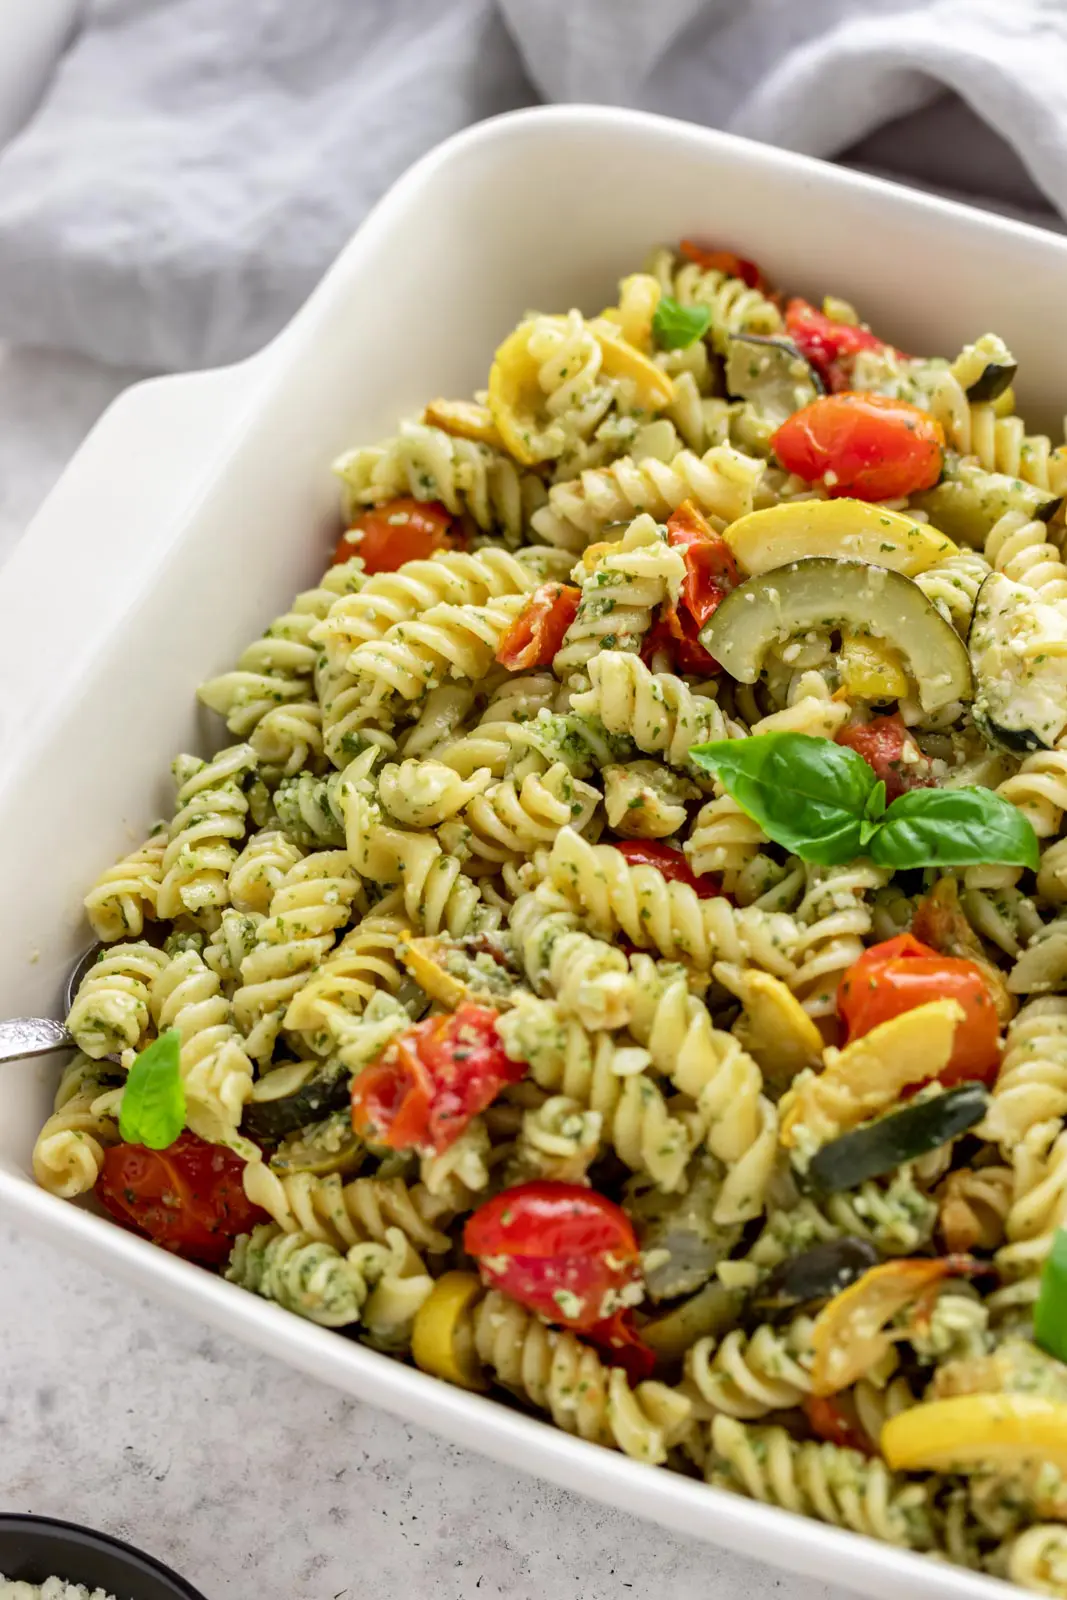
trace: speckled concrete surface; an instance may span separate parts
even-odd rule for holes
[[[453,1446],[359,1403],[113,1284],[94,1270],[0,1226],[0,1510],[52,1514],[97,1526],[148,1549],[186,1574],[212,1600],[445,1600],[768,1600],[837,1600],[842,1591],[788,1576],[613,1512]],[[82,436],[128,377],[56,356],[0,353],[0,562]]]

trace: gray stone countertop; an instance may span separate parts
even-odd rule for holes
[[[792,1600],[840,1600],[843,1591],[781,1573],[633,1519],[456,1447],[352,1399],[145,1299],[97,1271],[0,1224],[0,1510],[49,1514],[96,1526],[147,1549],[182,1572],[212,1600],[370,1600],[388,1594],[412,1600],[761,1600],[784,1593]],[[0,563],[93,421],[132,376],[55,355],[0,350]]]

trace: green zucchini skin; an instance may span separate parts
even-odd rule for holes
[[[997,400],[1013,382],[1017,372],[1017,363],[1013,362],[1009,364],[990,361],[979,376],[966,390],[966,397],[973,403],[988,403]]]
[[[325,1065],[293,1093],[277,1099],[248,1103],[245,1107],[240,1130],[257,1141],[272,1143],[320,1119],[330,1112],[342,1109],[350,1102],[351,1080],[346,1070],[336,1065]]]
[[[780,1263],[750,1294],[743,1307],[742,1320],[749,1326],[793,1315],[799,1308],[823,1303],[842,1291],[880,1261],[878,1253],[868,1241],[852,1236],[824,1242]]]
[[[906,1107],[841,1136],[821,1147],[812,1159],[807,1175],[813,1185],[826,1194],[854,1188],[864,1182],[896,1170],[900,1165],[930,1152],[975,1125],[985,1114],[990,1099],[984,1086],[971,1081],[950,1089],[941,1095]]]

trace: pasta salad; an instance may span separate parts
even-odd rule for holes
[[[176,757],[174,812],[91,887],[84,906],[102,951],[78,989],[67,1023],[77,1045],[33,1154],[37,1182],[68,1200],[89,1194],[121,1224],[291,1311],[461,1386],[504,1394],[588,1441],[874,1537],[1067,1596],[1067,566],[1062,551],[1067,448],[1028,432],[1014,405],[1014,359],[999,337],[983,333],[953,359],[905,355],[837,298],[817,306],[772,289],[753,262],[690,242],[655,254],[600,315],[528,314],[496,350],[484,392],[433,402],[391,436],[339,460],[344,529],[321,577],[198,694],[226,728],[215,755]]]

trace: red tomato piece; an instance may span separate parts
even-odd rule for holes
[[[701,900],[722,896],[720,881],[712,875],[695,876],[683,854],[659,840],[611,840],[612,846],[622,854],[631,866],[651,866],[669,881],[682,883],[691,888]]]
[[[636,1327],[632,1308],[627,1306],[617,1309],[612,1316],[588,1329],[585,1336],[598,1350],[606,1364],[619,1367],[624,1371],[629,1383],[635,1385],[651,1377],[656,1367],[656,1354],[642,1339]]]
[[[546,582],[532,592],[523,609],[502,635],[495,659],[510,670],[522,670],[550,665],[577,613],[582,593],[577,587],[556,582]]]
[[[687,569],[680,593],[680,603],[690,614],[699,628],[707,622],[723,599],[741,580],[734,554],[725,539],[715,531],[691,501],[685,501],[669,518],[666,526],[668,543],[682,550]]]
[[[363,558],[366,574],[395,571],[408,561],[427,559],[440,550],[463,548],[466,542],[453,528],[453,518],[443,505],[435,501],[421,501],[408,497],[401,497],[361,512],[341,537],[335,549],[331,564],[337,564],[358,555]]]
[[[793,343],[819,374],[828,388],[835,392],[848,388],[852,362],[856,354],[862,351],[894,349],[865,328],[833,320],[803,299],[795,298],[789,301],[785,314],[786,331]]]
[[[818,1438],[842,1448],[852,1449],[867,1455],[874,1454],[875,1443],[869,1439],[866,1432],[857,1420],[850,1416],[838,1396],[820,1396],[808,1395],[803,1402],[803,1411],[813,1431]]]
[[[721,671],[721,667],[699,641],[699,629],[695,620],[687,610],[680,610],[669,600],[660,605],[658,617],[644,638],[640,654],[646,665],[653,666],[657,655],[667,655],[671,671],[703,677],[713,676]]]
[[[214,1266],[226,1260],[235,1239],[269,1217],[246,1198],[241,1181],[245,1163],[227,1148],[209,1143],[187,1130],[170,1146],[159,1151],[126,1142],[107,1149],[95,1193],[108,1212],[124,1226],[180,1256]]]
[[[616,1310],[640,1297],[640,1255],[632,1224],[620,1207],[602,1195],[581,1185],[543,1180],[526,1183],[502,1192],[473,1213],[464,1229],[464,1248],[478,1260],[483,1281],[553,1322],[586,1332],[611,1317]]]
[[[886,785],[886,799],[887,805],[910,789],[936,786],[930,772],[930,761],[921,753],[905,726],[899,713],[871,718],[868,722],[848,725],[837,732],[836,742],[856,751]],[[905,760],[905,751],[912,758]]]
[[[680,252],[687,260],[698,265],[703,271],[717,271],[743,280],[747,286],[765,292],[768,286],[767,281],[757,265],[731,251],[708,249],[690,240],[681,240]]]
[[[846,392],[820,397],[789,417],[772,436],[771,445],[782,467],[810,483],[823,482],[831,497],[850,496],[872,502],[902,497],[934,486],[941,474],[945,441],[943,428],[932,416],[909,403],[880,395]]]
[[[970,960],[942,955],[907,933],[870,947],[847,971],[838,989],[837,1011],[846,1024],[848,1042],[863,1036],[879,1024],[935,999],[955,999],[966,1014],[955,1030],[952,1057],[938,1077],[945,1088],[964,1081],[977,1080],[988,1083],[994,1080],[1000,1062],[999,1023],[993,997],[979,967]]]
[[[525,1076],[525,1064],[508,1059],[496,1031],[497,1010],[466,1002],[451,1015],[429,1018],[392,1041],[379,1060],[355,1077],[352,1087],[352,1123],[355,1131],[370,1141],[395,1149],[413,1149],[425,1154],[438,1154],[452,1144],[474,1116],[491,1104],[502,1086]]]

